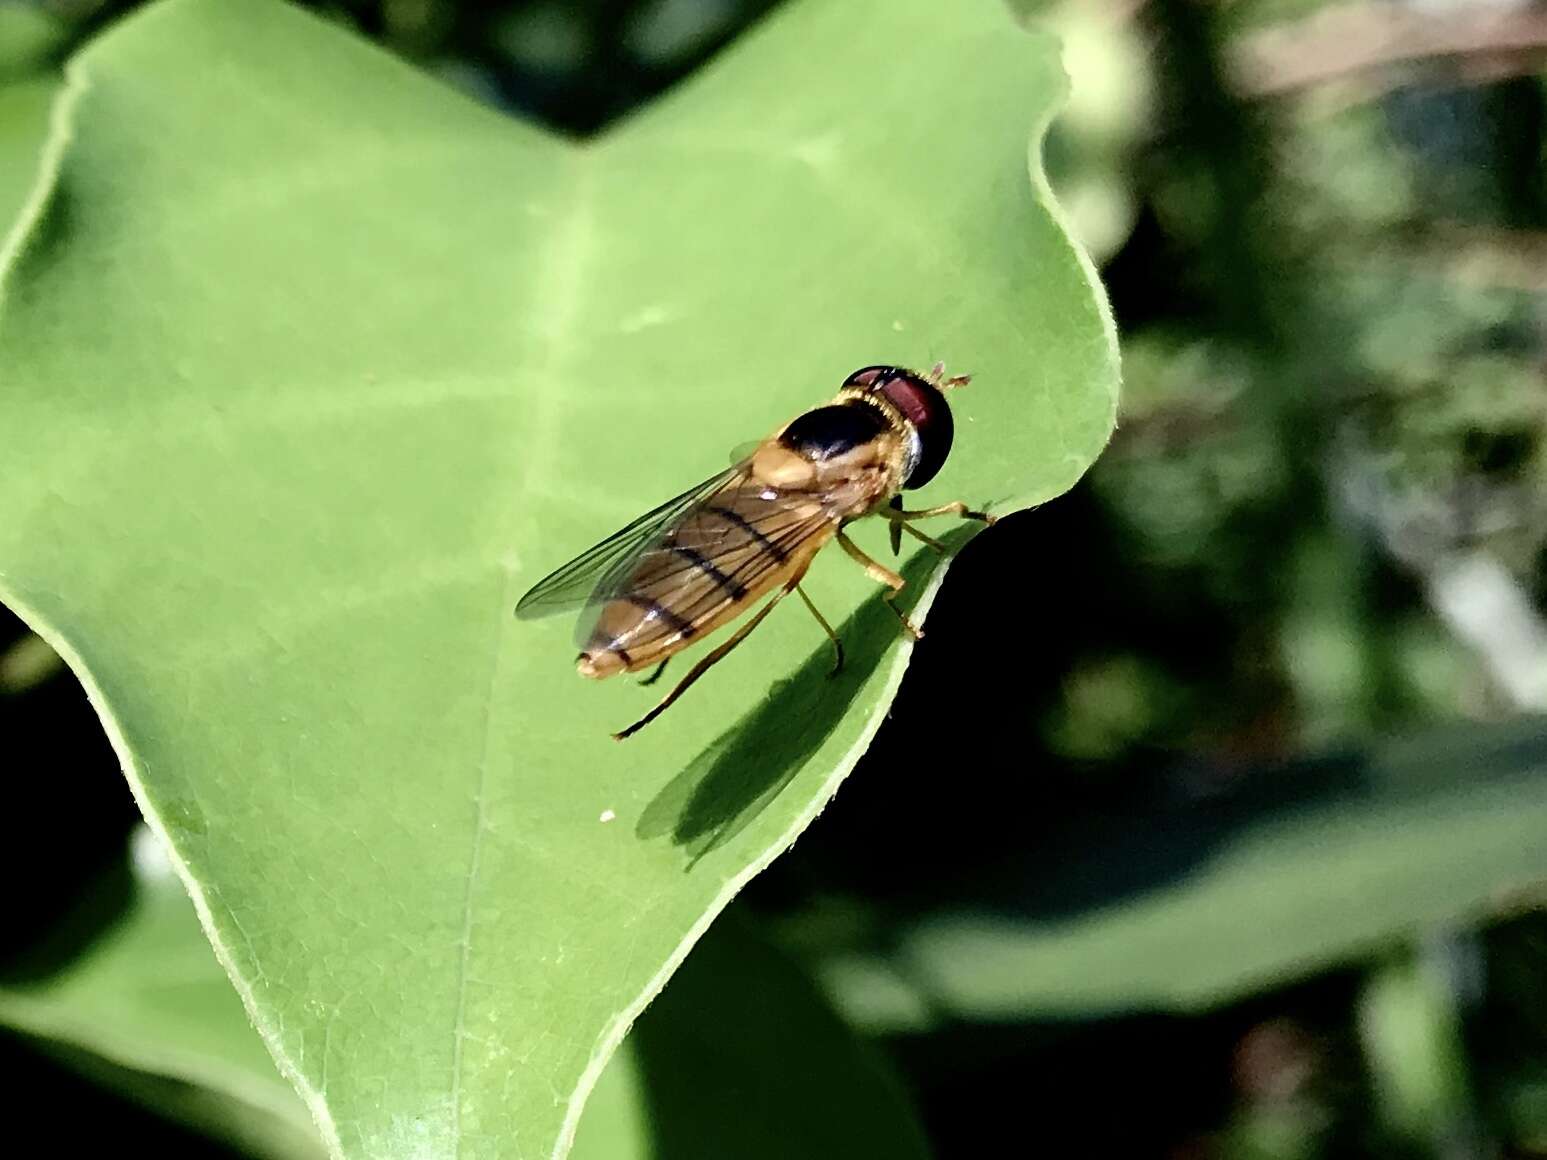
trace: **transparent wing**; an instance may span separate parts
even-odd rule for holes
[[[580,609],[586,605],[594,593],[616,587],[616,578],[627,575],[638,558],[661,538],[664,532],[703,499],[747,471],[747,462],[740,462],[653,509],[542,579],[519,600],[514,613],[520,619],[533,619]]]
[[[746,473],[733,475],[686,510],[654,541],[646,545],[624,567],[605,575],[592,596],[589,614],[579,618],[576,642],[584,649],[606,648],[636,656],[693,636],[753,601],[772,584],[804,567],[810,556],[835,531],[839,521],[819,497],[799,492],[786,493],[769,488]]]

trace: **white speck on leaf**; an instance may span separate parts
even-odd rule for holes
[[[613,821],[617,816],[614,810],[610,809],[603,810],[599,817],[600,823],[607,823]]]
[[[841,155],[842,137],[836,130],[795,144],[791,150],[792,155],[815,170],[832,170],[836,168]]]
[[[634,334],[646,329],[663,325],[673,320],[675,313],[663,305],[655,304],[641,309],[624,318],[619,325],[620,332],[624,334]]]

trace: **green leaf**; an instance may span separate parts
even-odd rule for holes
[[[1540,719],[1503,726],[1451,728],[1392,743],[1371,753],[1342,754],[1263,774],[1258,783],[1214,802],[1191,800],[1172,814],[1108,818],[1069,825],[1067,847],[1044,851],[1047,861],[1035,874],[1019,874],[1019,906],[934,915],[902,939],[905,972],[938,1009],[965,1018],[997,1019],[1209,1006],[1369,955],[1452,924],[1475,922],[1537,892],[1547,879],[1547,734]]]
[[[1054,218],[1030,147],[1063,95],[1054,43],[1019,30],[998,0],[790,3],[682,88],[594,142],[568,144],[479,108],[312,18],[273,3],[177,0],[147,9],[97,42],[71,68],[82,97],[48,242],[22,252],[0,318],[4,416],[15,450],[0,483],[0,593],[79,673],[106,724],[142,810],[165,839],[259,1031],[340,1155],[560,1156],[591,1086],[631,1022],[731,896],[796,837],[854,764],[885,712],[910,653],[871,583],[844,558],[818,560],[808,590],[845,634],[850,660],[843,677],[823,681],[827,642],[793,602],[658,723],[621,747],[607,736],[652,702],[630,679],[591,686],[573,675],[569,624],[512,620],[514,600],[545,571],[723,463],[726,449],[825,399],[856,365],[946,359],[977,377],[956,399],[958,448],[921,503],[965,498],[1005,512],[1058,495],[1106,442],[1117,392],[1114,335],[1091,269]],[[916,553],[904,565],[921,616],[940,577],[932,559]]]
[[[734,1156],[748,1160],[872,1156],[901,1160],[927,1155],[913,1117],[895,1084],[830,1011],[805,976],[738,922],[729,922],[702,941],[608,1066],[589,1101],[572,1154],[575,1160],[668,1160],[684,1156]],[[283,1160],[324,1154],[304,1105],[278,1075],[201,932],[192,906],[152,834],[137,834],[129,907],[111,928],[67,965],[37,982],[0,987],[0,1021],[64,1052],[66,1061],[172,1114],[226,1137],[256,1155]]]

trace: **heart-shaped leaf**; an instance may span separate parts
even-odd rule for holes
[[[597,140],[571,145],[483,110],[312,18],[261,0],[169,0],[118,26],[71,65],[74,134],[48,216],[5,276],[0,359],[10,462],[0,481],[0,594],[56,647],[88,686],[147,818],[169,844],[214,945],[275,1058],[306,1099],[333,1151],[354,1156],[562,1155],[588,1091],[633,1019],[734,892],[796,837],[852,766],[888,705],[909,653],[871,583],[846,560],[819,560],[808,589],[847,637],[848,669],[825,681],[826,643],[797,604],[780,611],[663,720],[621,747],[607,736],[652,702],[631,680],[585,685],[570,671],[569,625],[512,621],[514,599],[544,572],[656,502],[722,467],[726,449],[825,399],[856,365],[946,359],[976,380],[956,398],[957,450],[922,502],[964,498],[1006,512],[1059,494],[1105,443],[1116,400],[1115,340],[1092,271],[1055,220],[1033,152],[1063,90],[1053,42],[1020,31],[999,0],[791,2],[679,90]],[[918,553],[903,566],[921,616],[940,570]]]

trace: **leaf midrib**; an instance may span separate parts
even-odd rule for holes
[[[567,164],[556,168],[566,176],[553,193],[555,207],[563,207],[542,271],[532,282],[538,288],[554,288],[546,310],[534,309],[535,329],[546,344],[547,355],[540,370],[534,417],[521,445],[527,453],[519,484],[510,489],[496,487],[495,503],[505,503],[504,518],[493,521],[505,530],[500,540],[507,545],[518,542],[513,530],[516,518],[538,507],[526,501],[535,493],[559,442],[565,392],[558,387],[573,347],[574,328],[594,251],[592,151],[567,150]],[[462,1157],[462,1094],[469,971],[477,925],[478,885],[487,820],[486,805],[490,770],[499,737],[503,736],[505,698],[500,697],[507,669],[511,610],[516,602],[516,581],[522,563],[507,552],[499,560],[498,606],[495,610],[492,654],[484,694],[483,731],[473,797],[473,819],[456,980],[450,1092],[452,1156]],[[507,418],[505,446],[516,449],[516,424]]]

